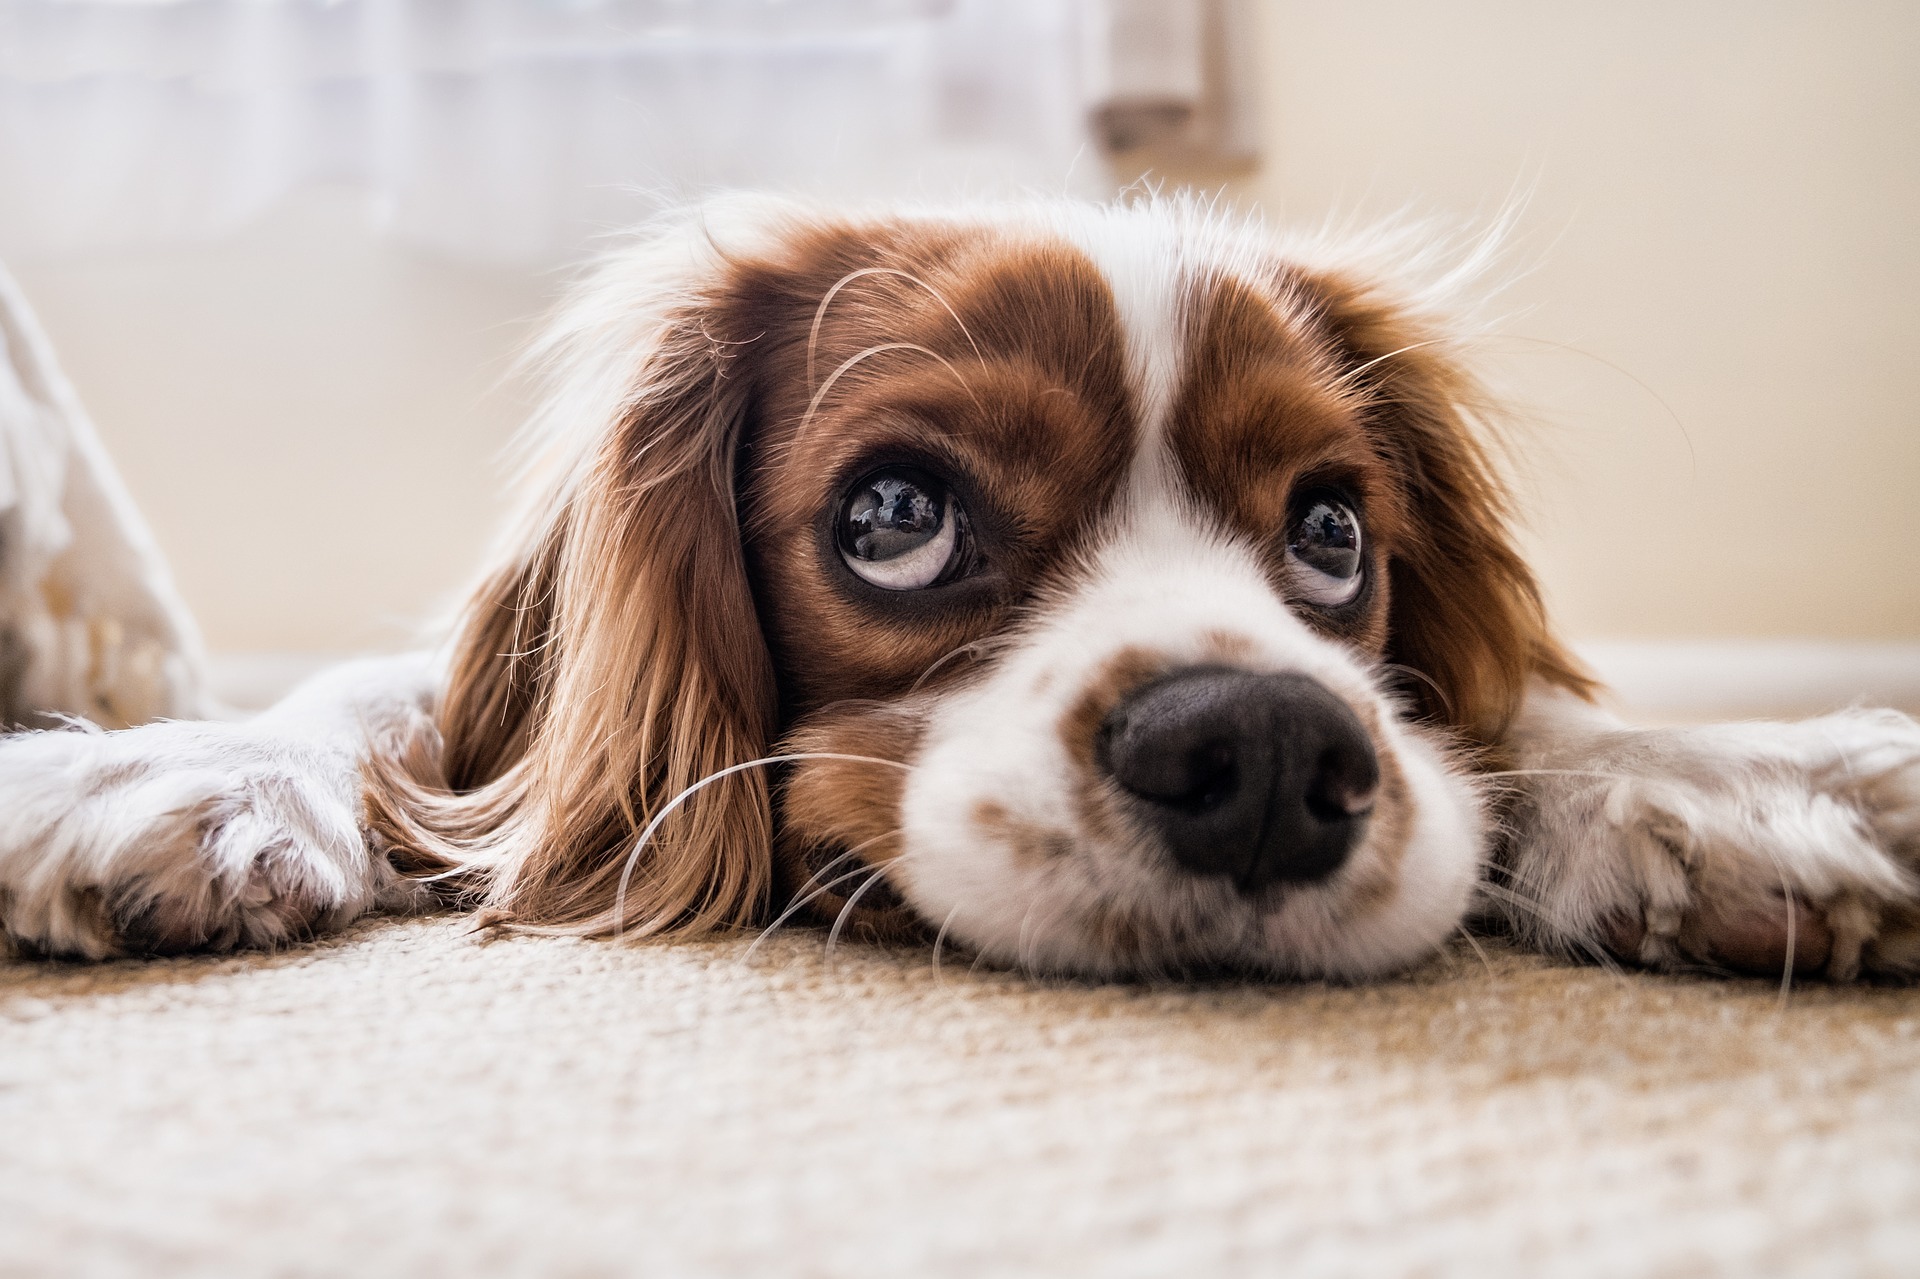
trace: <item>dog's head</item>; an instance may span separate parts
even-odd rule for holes
[[[611,260],[569,307],[553,346],[560,389],[536,430],[540,493],[506,560],[469,613],[442,719],[445,753],[429,782],[389,767],[376,782],[376,809],[399,847],[487,870],[493,905],[518,923],[650,932],[762,920],[793,899],[872,934],[940,933],[994,960],[1097,975],[1223,967],[1277,974],[1368,975],[1424,955],[1460,921],[1483,854],[1483,816],[1461,752],[1495,742],[1529,678],[1580,683],[1546,631],[1530,576],[1509,543],[1497,481],[1469,426],[1474,393],[1442,328],[1367,277],[1185,204],[1004,207],[964,214],[852,218],[757,202],[697,211]]]

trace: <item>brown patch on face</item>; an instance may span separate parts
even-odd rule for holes
[[[1460,360],[1448,333],[1366,280],[1329,274],[1294,274],[1289,282],[1303,300],[1303,312],[1362,399],[1365,429],[1402,496],[1405,521],[1384,540],[1393,595],[1388,604],[1386,659],[1421,674],[1402,690],[1427,717],[1458,729],[1475,746],[1497,745],[1533,678],[1587,698],[1596,686],[1552,633],[1531,572],[1513,542],[1506,488],[1480,437],[1478,423],[1491,399]]]
[[[1231,666],[1248,664],[1254,653],[1254,646],[1251,640],[1246,636],[1218,629],[1211,629],[1201,634],[1200,643],[1205,656],[1200,660]]]
[[[1081,694],[1061,719],[1058,730],[1061,741],[1071,759],[1085,771],[1095,768],[1097,739],[1106,717],[1133,690],[1170,670],[1174,664],[1166,655],[1146,648],[1127,646],[1116,652],[1088,680]]]
[[[1296,604],[1305,620],[1370,657],[1379,654],[1386,641],[1388,595],[1384,563],[1390,547],[1404,534],[1403,494],[1366,428],[1359,397],[1341,381],[1341,372],[1311,328],[1285,313],[1273,298],[1243,281],[1218,277],[1203,282],[1192,313],[1188,367],[1169,414],[1168,442],[1192,493],[1230,529],[1260,551],[1277,593],[1298,601],[1286,553],[1296,496],[1308,488],[1327,487],[1346,493],[1361,516],[1367,582],[1354,602],[1330,610]]]
[[[1072,781],[1075,810],[1085,831],[1092,837],[1114,839],[1124,834],[1115,814],[1111,791],[1098,760],[1098,738],[1107,716],[1131,691],[1167,672],[1173,664],[1164,654],[1131,645],[1118,651],[1094,674],[1056,728],[1074,769]]]
[[[1365,282],[1277,265],[1263,282],[1217,276],[1201,282],[1190,314],[1188,367],[1169,419],[1169,441],[1195,495],[1213,506],[1225,524],[1263,550],[1277,590],[1289,597],[1285,549],[1293,499],[1307,487],[1329,486],[1351,495],[1362,521],[1367,583],[1353,603],[1329,609],[1297,604],[1301,617],[1370,658],[1381,658],[1414,671],[1403,690],[1427,717],[1461,728],[1476,745],[1496,743],[1532,676],[1585,695],[1593,686],[1549,632],[1531,574],[1511,543],[1505,491],[1472,425],[1486,399],[1437,327]]]
[[[846,914],[852,935],[873,940],[906,940],[920,935],[924,927],[889,881],[885,868],[902,856],[900,836],[901,800],[909,765],[924,735],[926,704],[849,704],[819,713],[783,743],[780,754],[821,753],[855,758],[798,760],[778,798],[775,910],[781,913],[805,895],[818,894],[798,912],[802,918],[829,924]]]
[[[1017,862],[1030,867],[1070,856],[1075,848],[1071,835],[1017,819],[1002,805],[990,799],[983,799],[974,806],[971,816],[974,826],[1009,850]]]
[[[769,372],[740,470],[746,548],[789,722],[845,697],[897,698],[951,653],[1001,632],[1017,609],[1061,570],[1113,501],[1134,446],[1135,430],[1117,316],[1106,280],[1078,251],[1037,241],[1025,245],[981,232],[857,228],[805,255],[810,268],[761,282],[757,291],[770,298],[762,359]],[[981,569],[973,576],[921,591],[887,591],[862,581],[841,560],[834,527],[848,488],[887,464],[912,466],[948,484],[964,510]],[[819,303],[850,270],[883,267],[843,285],[823,313]],[[965,679],[970,662],[947,662],[933,680]],[[815,406],[818,383],[862,355],[836,381]]]
[[[906,764],[918,748],[928,699],[978,677],[992,653],[978,643],[1002,634],[1017,611],[1069,566],[1117,492],[1136,438],[1119,324],[1108,284],[1081,253],[1056,244],[958,228],[882,224],[829,227],[801,240],[782,259],[745,268],[739,292],[756,300],[753,343],[754,409],[735,469],[745,552],[763,629],[776,670],[787,749],[871,755]],[[910,465],[946,483],[963,507],[981,570],[975,575],[921,591],[886,591],[860,580],[841,560],[835,525],[848,487],[878,468]],[[779,908],[823,865],[851,851],[826,879],[856,864],[882,867],[902,855],[898,830],[903,771],[881,765],[806,759],[793,764],[778,805]],[[863,935],[899,938],[924,928],[883,879],[861,895],[849,921]],[[856,877],[821,895],[810,914],[833,919],[864,881]],[[1063,836],[1034,829],[1011,841],[1037,857],[1061,855]]]

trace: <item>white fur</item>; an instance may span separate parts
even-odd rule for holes
[[[0,932],[15,947],[37,953],[100,959],[134,950],[268,946],[338,927],[372,909],[404,910],[426,904],[428,893],[367,854],[359,771],[369,740],[427,712],[437,675],[418,657],[352,663],[319,675],[250,723],[164,722],[117,732],[78,729],[20,734],[0,741]]]
[[[1920,899],[1920,723],[1896,712],[1856,710],[1798,723],[1750,723],[1639,729],[1565,695],[1535,688],[1510,740],[1517,769],[1510,782],[1520,797],[1509,857],[1514,897],[1498,894],[1517,929],[1536,944],[1572,953],[1591,949],[1615,920],[1645,929],[1635,959],[1660,968],[1715,962],[1710,938],[1700,935],[1703,916],[1735,908],[1784,919],[1789,895],[1811,909],[1833,937],[1826,975],[1845,980],[1860,971],[1897,975],[1920,971],[1920,941],[1911,916]]]

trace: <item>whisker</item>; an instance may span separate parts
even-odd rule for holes
[[[1543,902],[1524,895],[1505,885],[1484,879],[1479,886],[1480,891],[1491,894],[1500,900],[1525,912],[1538,924],[1551,928],[1553,923]],[[1625,972],[1616,959],[1595,941],[1583,935],[1567,932],[1565,940],[1598,965],[1624,980]],[[1521,877],[1503,867],[1500,872],[1522,883]]]
[[[1545,904],[1537,899],[1528,896],[1504,884],[1487,880],[1478,885],[1481,891],[1491,893],[1504,903],[1518,907],[1526,911],[1535,919],[1543,923],[1551,922]]]
[[[1653,399],[1667,415],[1681,435],[1689,450],[1691,471],[1696,480],[1698,475],[1698,462],[1696,449],[1683,419],[1675,408],[1658,390],[1627,368],[1584,348],[1551,339],[1529,335],[1507,333],[1489,335],[1485,340],[1489,343],[1500,341],[1531,342],[1567,353],[1583,356],[1625,377]]]
[[[1569,777],[1621,781],[1632,781],[1628,775],[1611,771],[1574,769],[1507,769],[1486,771],[1474,774],[1475,779],[1490,789],[1506,795],[1522,794],[1525,790],[1520,783],[1528,777]]]
[[[1779,1011],[1784,1012],[1789,1005],[1794,965],[1797,951],[1797,922],[1796,895],[1791,885],[1785,862],[1763,841],[1756,841],[1762,853],[1772,865],[1780,881],[1786,918],[1786,941],[1777,1006]]]
[[[1435,680],[1424,672],[1410,666],[1396,663],[1382,663],[1376,668],[1382,672],[1394,672],[1414,677],[1431,688],[1435,693],[1450,718],[1453,714],[1453,707],[1445,689]]]
[[[976,656],[987,646],[981,641],[972,641],[958,646],[937,659],[918,676],[908,690],[909,694],[916,692],[936,673],[954,659],[964,656]]]
[[[1495,975],[1490,958],[1464,922],[1456,926],[1458,932],[1479,959],[1487,975],[1491,980]]]
[[[1502,879],[1531,889],[1540,890],[1543,886],[1535,876],[1511,866],[1495,863],[1488,866],[1489,874],[1498,876]]]
[[[1337,391],[1343,388],[1343,384],[1357,378],[1372,368],[1392,358],[1431,346],[1453,344],[1454,338],[1439,338],[1412,343],[1385,353],[1363,363],[1348,371],[1332,381],[1329,386],[1330,390]]]
[[[941,956],[943,943],[951,926],[962,906],[956,904],[946,917],[937,933],[932,950],[932,969],[936,985],[944,990],[944,980],[941,967]]]
[[[1030,944],[1030,928],[1034,914],[1042,899],[1041,895],[1035,894],[1022,918],[1016,937],[1015,962],[1017,968],[1031,978],[1035,974],[1035,966],[1029,958]]]
[[[640,857],[664,821],[692,795],[726,778],[752,769],[805,760],[832,760],[883,765],[910,772],[909,766],[899,762],[876,757],[830,752],[796,752],[763,757],[729,766],[708,775],[684,788],[663,805],[640,833],[627,859],[618,882],[614,907],[613,939],[619,940],[624,934],[625,899]]]
[[[906,342],[893,342],[874,345],[850,357],[835,369],[815,392],[810,401],[795,434],[796,439],[804,436],[811,421],[826,396],[841,377],[864,360],[887,351],[902,350],[917,352],[929,356],[944,366],[974,401],[976,407],[984,408],[968,382],[947,358],[921,344]]]
[[[858,875],[870,868],[865,864],[824,884],[808,893],[808,889],[824,874],[850,857],[857,857],[859,853],[875,844],[903,833],[903,828],[895,827],[849,848],[832,859],[804,883],[786,908],[762,933],[748,953],[796,912],[831,890],[834,886]]]
[[[845,926],[861,897],[877,883],[886,873],[888,866],[883,865],[873,869],[873,873],[869,877],[847,900],[838,915],[830,931],[826,947],[826,954],[830,957]]]
[[[873,843],[899,833],[897,829],[848,849],[832,859],[813,874],[796,892],[785,909],[760,933],[742,956],[741,963],[749,961],[762,944],[781,926],[795,914],[839,885],[864,873],[870,868],[863,863],[848,871],[816,886],[821,877],[851,857],[856,858],[859,851]]]
[[[811,390],[815,385],[815,358],[821,326],[833,300],[844,287],[863,277],[889,275],[903,279],[925,290],[946,310],[967,340],[977,360],[984,364],[986,360],[973,334],[944,296],[923,279],[907,271],[889,267],[867,267],[850,272],[835,283],[824,296],[818,306],[809,331],[806,368],[807,384]]]

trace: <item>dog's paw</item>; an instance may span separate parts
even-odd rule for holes
[[[1502,860],[1507,884],[1490,889],[1515,929],[1534,943],[1567,953],[1603,948],[1618,957],[1658,968],[1703,967],[1778,973],[1787,967],[1844,981],[1860,975],[1913,976],[1920,968],[1920,723],[1892,711],[1852,711],[1794,724],[1745,724],[1606,732],[1583,740],[1577,747],[1532,758],[1511,780],[1518,795]]]
[[[334,928],[373,908],[402,909],[423,905],[424,891],[368,856],[359,827],[360,783],[352,755],[269,734],[240,723],[163,723],[112,733],[78,730],[21,734],[0,740],[0,935],[18,953],[93,959],[124,955],[273,946]]]

